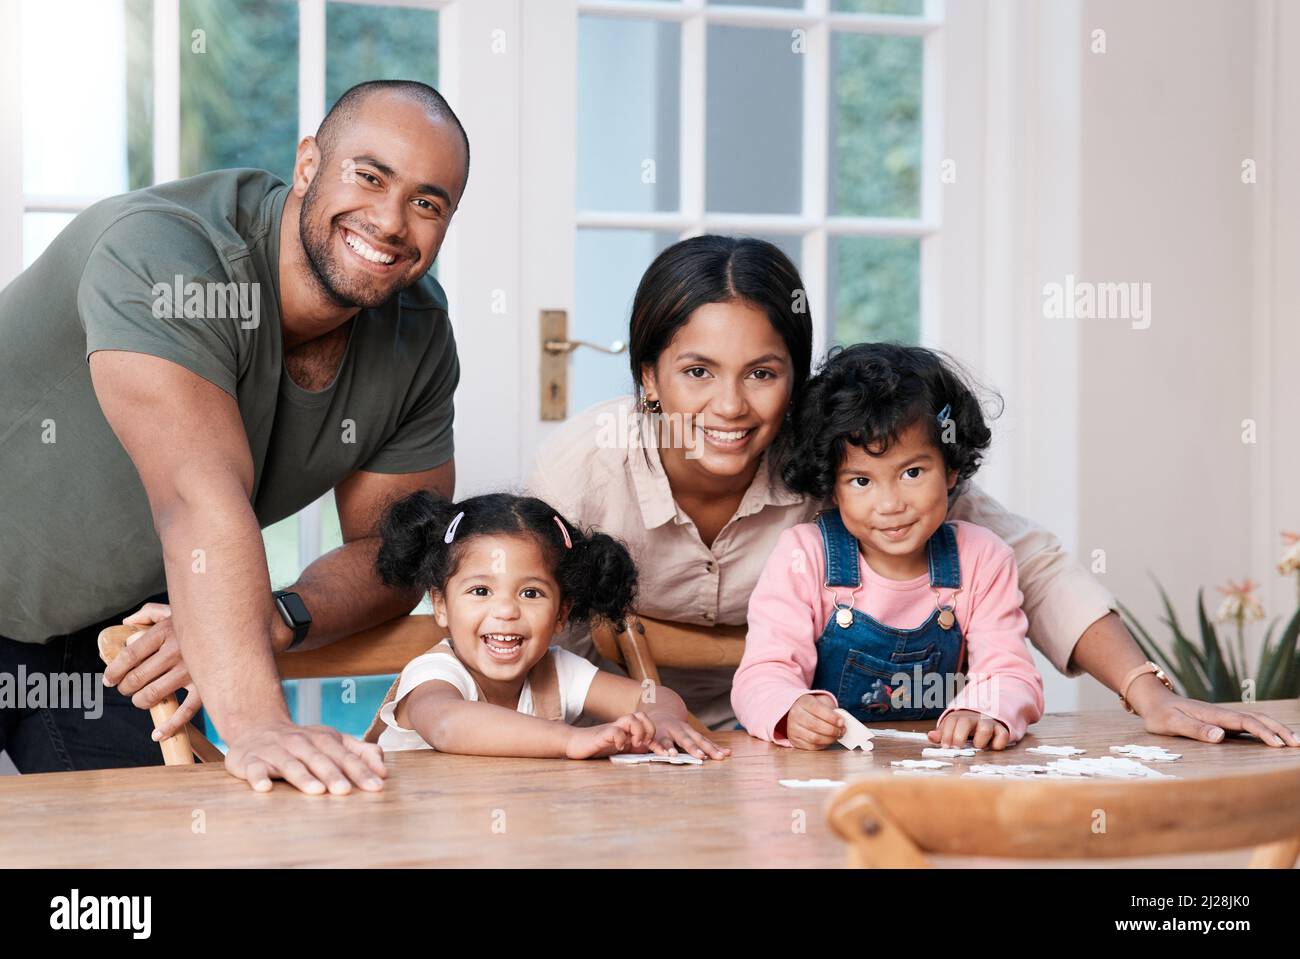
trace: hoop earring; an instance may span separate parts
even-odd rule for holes
[[[653,414],[660,414],[662,409],[660,401],[656,400],[644,400],[643,405],[646,411]]]

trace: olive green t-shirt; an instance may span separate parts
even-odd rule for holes
[[[358,470],[395,474],[427,470],[452,458],[453,397],[460,370],[445,295],[431,274],[379,307],[358,312],[338,374],[327,389],[311,393],[295,384],[284,369],[278,290],[279,229],[288,187],[270,173],[245,169],[214,172],[107,199],[76,216],[37,261],[0,292],[0,636],[37,643],[92,625],[166,588],[161,546],[141,480],[105,418],[92,387],[87,357],[96,350],[122,350],[159,356],[192,371],[236,398],[254,464],[252,507],[262,528],[294,513]]]

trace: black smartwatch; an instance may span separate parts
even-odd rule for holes
[[[312,619],[304,603],[298,594],[285,590],[273,591],[273,596],[278,610],[285,624],[293,630],[293,640],[287,649],[291,650],[297,648],[305,639],[312,623]]]

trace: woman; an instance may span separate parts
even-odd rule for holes
[[[790,411],[810,373],[812,328],[798,271],[778,248],[762,240],[705,235],[678,242],[661,253],[644,274],[633,303],[629,341],[630,364],[639,396],[612,399],[574,417],[543,446],[528,480],[529,489],[576,523],[599,528],[625,541],[640,568],[639,612],[648,616],[701,625],[743,624],[750,594],[781,531],[810,520],[824,505],[786,490],[774,468],[790,432]],[[988,527],[1015,550],[1031,641],[1059,671],[1071,676],[1087,671],[1114,691],[1143,718],[1147,731],[1218,743],[1228,731],[1248,731],[1270,745],[1300,746],[1300,738],[1272,718],[1179,697],[1159,679],[1114,611],[1114,598],[1070,557],[1051,533],[1012,513],[974,486],[956,499],[948,516]],[[732,674],[725,670],[662,670],[661,678],[710,729],[730,728],[735,721],[729,699]],[[563,638],[570,649],[596,659],[590,636],[584,632]]]

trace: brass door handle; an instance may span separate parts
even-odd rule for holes
[[[543,349],[548,352],[556,354],[569,353],[581,346],[588,347],[606,354],[615,355],[625,352],[628,344],[621,340],[614,340],[608,348],[588,341],[561,339],[546,339],[543,344]]]

